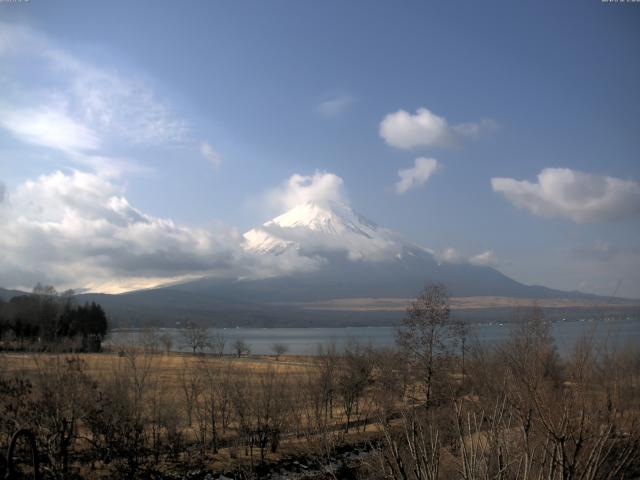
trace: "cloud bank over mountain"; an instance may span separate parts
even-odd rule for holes
[[[69,174],[58,171],[23,183],[7,195],[7,200],[0,205],[0,220],[3,225],[0,235],[0,275],[11,285],[28,287],[40,281],[60,285],[98,290],[115,291],[146,287],[167,281],[205,274],[224,274],[241,272],[241,265],[248,263],[237,245],[241,237],[233,229],[221,227],[215,230],[176,225],[172,220],[148,215],[129,204],[123,188],[94,174],[75,171]]]
[[[344,188],[344,183],[342,178],[333,173],[316,170],[312,175],[305,175],[295,174],[290,177],[280,186],[272,190],[267,193],[267,200],[270,205],[280,211],[291,209],[298,205],[310,202],[314,202],[320,204],[324,204],[332,202],[341,203],[347,203],[348,201]]]
[[[326,262],[325,253],[343,253],[349,261],[365,260],[376,261],[391,258],[400,253],[404,244],[396,234],[373,224],[354,213],[346,203],[342,179],[333,173],[317,172],[310,176],[292,175],[282,186],[266,194],[280,208],[292,207],[288,212],[242,236],[234,229],[219,224],[211,228],[191,227],[145,213],[130,204],[123,186],[99,175],[75,170],[69,173],[59,171],[26,181],[4,195],[4,201],[0,203],[0,220],[4,227],[0,232],[0,274],[8,286],[28,288],[38,282],[52,283],[61,288],[80,288],[98,291],[118,292],[206,276],[233,278],[261,278],[317,269]]]
[[[0,182],[0,221],[4,227],[0,232],[0,275],[5,281],[4,286],[28,288],[38,282],[50,283],[62,288],[81,288],[95,291],[118,292],[204,277],[235,279],[256,279],[319,270],[339,257],[348,262],[386,262],[407,259],[411,254],[433,259],[434,252],[406,241],[399,235],[373,223],[354,212],[349,205],[342,178],[332,173],[317,171],[310,175],[294,174],[278,187],[266,193],[266,198],[284,213],[241,235],[236,229],[219,224],[207,227],[180,225],[169,219],[148,214],[131,204],[122,184],[98,174],[74,170],[68,173],[60,171],[23,182],[13,189],[6,189]],[[637,264],[637,251],[604,243],[571,251],[571,259],[588,264],[592,258],[601,262],[620,263],[623,256],[629,265]],[[498,258],[492,249],[465,255],[452,246],[434,255],[441,263],[451,265],[498,266]]]

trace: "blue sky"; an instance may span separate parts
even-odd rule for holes
[[[316,171],[338,175],[353,209],[445,257],[461,259],[491,251],[487,262],[519,281],[610,295],[621,281],[618,294],[640,298],[640,60],[640,5],[592,1],[542,2],[46,2],[0,3],[0,182],[7,225],[3,259],[0,253],[0,285],[23,286],[38,276],[66,285],[60,262],[72,232],[56,230],[61,240],[32,247],[51,252],[40,259],[46,266],[19,267],[15,260],[29,251],[14,244],[17,237],[32,240],[68,207],[59,192],[100,180],[134,210],[159,221],[161,232],[171,220],[185,237],[184,250],[200,234],[212,242],[202,253],[224,256],[239,234],[281,212],[264,197],[294,174],[311,175]],[[173,277],[169,271],[114,271],[103,258],[74,278],[101,277],[89,288],[100,289],[112,277],[137,279],[130,285],[145,286],[145,278]],[[126,233],[128,250],[155,248]],[[56,195],[51,212],[29,207]],[[403,187],[398,186],[402,169],[407,179]],[[100,244],[99,227],[90,236]],[[182,266],[178,277],[192,273]]]

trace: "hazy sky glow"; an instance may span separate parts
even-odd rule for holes
[[[291,265],[266,265],[240,250],[241,233],[307,199],[348,202],[357,212],[431,250],[443,261],[490,265],[521,282],[609,295],[620,282],[619,296],[640,297],[640,5],[593,1],[545,2],[283,2],[31,2],[0,2],[0,286],[29,288],[39,280],[64,287],[119,291],[208,274],[286,271]]]

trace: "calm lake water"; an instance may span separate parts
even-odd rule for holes
[[[242,339],[249,345],[253,354],[272,354],[271,346],[276,343],[285,344],[290,354],[316,354],[319,345],[328,345],[335,342],[337,349],[342,349],[349,342],[355,340],[362,344],[383,347],[393,345],[396,327],[345,327],[343,328],[228,328],[215,330],[223,335],[226,341],[225,353],[232,353],[232,345],[235,340]],[[577,340],[587,333],[593,332],[594,337],[601,342],[605,340],[611,345],[623,345],[629,342],[640,345],[640,319],[630,318],[609,321],[591,320],[556,322],[551,327],[559,352],[565,354],[570,351]],[[476,340],[484,345],[495,345],[507,338],[511,329],[510,324],[488,324],[470,325],[470,341]],[[110,335],[106,343],[111,345],[134,343],[141,339],[142,332],[138,330],[114,330]],[[171,328],[154,329],[157,334],[169,333],[173,338],[173,351],[189,351],[189,347],[185,345],[179,329]]]

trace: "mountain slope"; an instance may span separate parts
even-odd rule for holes
[[[426,283],[436,282],[445,284],[454,296],[501,296],[535,298],[592,297],[578,292],[563,292],[537,286],[527,286],[513,280],[491,267],[472,265],[468,263],[448,264],[438,262],[431,251],[406,241],[395,233],[379,226],[358,214],[345,204],[332,202],[322,204],[306,202],[244,234],[246,250],[261,257],[268,257],[276,261],[285,256],[290,263],[293,255],[300,259],[313,260],[315,268],[294,270],[286,275],[236,281],[214,279],[203,279],[172,287],[179,290],[222,295],[228,300],[251,302],[303,302],[343,298],[366,297],[414,297]]]
[[[11,290],[3,288],[0,288],[0,300],[7,301],[9,301],[11,298],[25,294],[26,293],[21,291],[15,290]]]
[[[404,316],[402,310],[359,311],[344,309],[325,310],[309,307],[316,302],[350,299],[394,298],[398,300],[414,298],[426,283],[438,282],[446,285],[453,297],[481,297],[492,296],[537,299],[598,299],[598,297],[577,292],[565,292],[538,286],[523,285],[493,268],[462,263],[452,264],[438,262],[431,251],[402,239],[398,234],[377,225],[340,203],[317,203],[307,202],[245,233],[243,246],[249,258],[257,264],[263,262],[266,272],[270,266],[276,266],[273,272],[250,278],[206,278],[154,289],[136,291],[118,295],[96,294],[82,294],[77,297],[80,302],[95,300],[103,305],[116,325],[175,325],[186,320],[215,323],[222,326],[328,326],[390,324]],[[513,309],[505,307],[455,310],[455,314],[470,320],[508,318]],[[569,317],[568,309],[558,309],[560,318]],[[579,302],[575,302],[577,315],[585,315]],[[0,296],[10,297],[14,293],[0,290]]]

